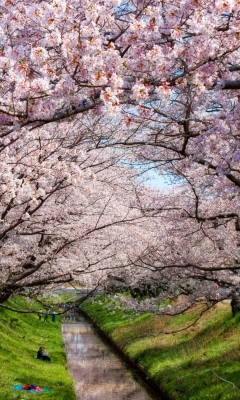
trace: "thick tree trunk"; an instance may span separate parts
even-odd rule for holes
[[[232,298],[231,303],[232,313],[234,317],[239,311],[240,313],[240,294],[238,293],[239,294],[234,294]]]
[[[7,292],[0,292],[0,304],[4,303],[7,299],[8,300],[11,295],[11,293]]]

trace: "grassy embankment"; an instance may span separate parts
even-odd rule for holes
[[[179,400],[240,400],[240,312],[236,317],[232,318],[230,305],[221,303],[205,313],[203,315],[196,325],[178,333],[170,334],[165,333],[178,330],[190,324],[200,314],[200,306],[194,308],[185,314],[173,317],[169,316],[158,316],[147,313],[139,317],[132,312],[121,309],[121,303],[117,307],[109,297],[100,296],[94,303],[90,301],[83,303],[82,308],[111,339],[136,363],[140,364],[152,380],[167,394],[170,399]]]
[[[37,314],[21,314],[0,308],[0,399],[13,400],[23,400],[33,399],[34,394],[14,390],[10,387],[20,384],[35,384],[43,388],[45,387],[53,389],[53,392],[37,394],[36,396],[46,400],[54,399],[63,400],[76,400],[73,383],[66,365],[66,359],[60,325],[61,323],[58,316],[57,322],[53,323],[50,318],[49,322],[39,321]],[[25,299],[15,298],[5,304],[15,308],[22,309],[34,309],[38,310],[41,307],[36,303],[32,301],[28,303]],[[38,349],[41,346],[45,347],[49,354],[53,362],[45,362],[34,358]]]

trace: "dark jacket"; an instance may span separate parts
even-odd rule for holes
[[[50,358],[45,354],[43,350],[38,350],[37,355],[37,359],[45,360],[46,361],[50,361]]]

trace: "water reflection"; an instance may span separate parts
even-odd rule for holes
[[[146,400],[153,399],[133,378],[130,372],[126,370],[122,363],[118,359],[100,340],[87,322],[83,321],[75,324],[65,323],[61,326],[67,352],[68,364],[71,374],[75,383],[76,392],[78,400]]]

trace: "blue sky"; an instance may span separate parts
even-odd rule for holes
[[[156,172],[153,170],[152,170],[148,172],[149,176],[149,179],[145,180],[147,181],[145,182],[149,184],[149,186],[164,190],[169,190],[170,184],[167,178],[162,175],[160,175]]]

